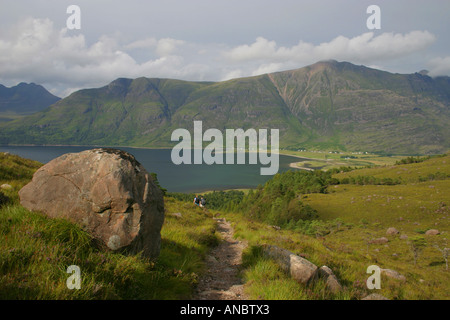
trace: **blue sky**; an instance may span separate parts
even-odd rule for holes
[[[332,59],[360,64],[392,72],[411,73],[427,68],[432,76],[450,75],[450,43],[448,35],[450,28],[450,1],[436,0],[425,1],[411,0],[368,1],[362,0],[321,0],[317,1],[287,0],[175,0],[153,1],[130,0],[126,1],[108,0],[87,1],[43,0],[0,0],[0,83],[11,86],[23,81],[39,83],[57,95],[63,97],[80,88],[103,86],[119,77],[135,78],[139,76],[169,78],[198,81],[216,81],[304,67],[320,60]],[[375,4],[381,8],[381,30],[369,30],[366,25],[368,6]],[[66,13],[67,6],[77,4],[81,11],[81,30],[67,30],[66,21],[70,14]]]

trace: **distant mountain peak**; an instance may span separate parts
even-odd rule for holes
[[[18,114],[28,114],[40,111],[60,100],[60,98],[52,94],[43,87],[43,86],[33,83],[20,82],[20,83],[9,88],[1,85],[0,96],[0,112],[12,112]]]

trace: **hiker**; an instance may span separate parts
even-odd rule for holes
[[[194,199],[193,203],[198,206],[200,205],[200,200],[198,196],[196,195]]]
[[[205,207],[206,201],[202,196],[200,202],[200,207]]]

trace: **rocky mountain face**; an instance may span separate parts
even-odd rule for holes
[[[122,145],[146,147],[169,147],[175,144],[170,141],[171,133],[179,127],[193,131],[193,120],[203,120],[203,129],[216,128],[220,130],[241,128],[268,129],[280,129],[280,148],[313,148],[405,154],[425,154],[446,152],[450,147],[450,77],[431,78],[424,73],[406,74],[394,74],[344,62],[324,61],[300,69],[220,82],[194,82],[166,79],[118,79],[101,88],[80,90],[41,112],[0,126],[0,144],[73,144],[96,145]]]

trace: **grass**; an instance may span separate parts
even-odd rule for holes
[[[107,251],[78,226],[62,219],[51,219],[38,212],[31,212],[20,206],[17,191],[31,179],[32,174],[41,164],[14,156],[0,153],[0,185],[6,183],[13,187],[3,191],[11,200],[0,208],[0,299],[62,300],[71,299],[91,300],[104,299],[143,299],[174,300],[190,298],[200,275],[204,270],[204,256],[207,251],[218,243],[214,222],[208,214],[200,208],[171,199],[165,199],[166,218],[161,232],[162,240],[160,256],[156,262],[149,261],[138,255],[127,255]],[[71,290],[67,288],[66,282],[70,275],[66,269],[73,264],[81,269],[81,290]],[[174,216],[173,213],[181,213],[181,217]]]

